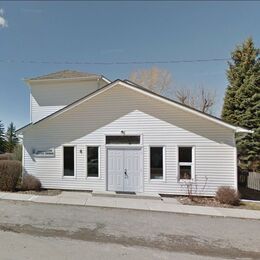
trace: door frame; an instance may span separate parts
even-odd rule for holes
[[[108,151],[109,149],[128,150],[140,150],[140,184],[138,192],[144,192],[144,153],[143,145],[106,145],[106,149],[105,154],[106,152],[105,161],[105,165],[106,187],[106,191],[108,191]]]

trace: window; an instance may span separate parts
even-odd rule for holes
[[[98,177],[99,175],[99,147],[87,147],[87,176],[90,177]]]
[[[179,147],[178,149],[179,159],[179,163],[178,161],[179,167],[179,179],[182,180],[192,180],[193,176],[193,147]]]
[[[163,147],[150,147],[150,178],[153,179],[163,179]]]
[[[140,144],[140,136],[127,136],[121,135],[123,136],[118,136],[114,135],[116,136],[106,136],[106,144]]]
[[[72,147],[67,146],[69,147],[63,147],[63,162],[64,172],[64,176],[74,176],[74,170],[75,172],[74,165],[75,167],[74,162],[74,151],[75,147],[71,146]]]

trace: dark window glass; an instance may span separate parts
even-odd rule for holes
[[[64,147],[63,151],[64,155],[64,176],[74,176],[74,147]]]
[[[106,144],[140,144],[140,136],[106,136]]]
[[[180,179],[191,179],[191,166],[179,166],[180,168]]]
[[[153,179],[162,179],[163,177],[163,147],[151,147],[150,150],[150,178]]]
[[[179,147],[179,162],[192,162],[192,147]]]
[[[98,177],[99,168],[98,155],[98,147],[87,147],[87,173],[88,177]]]

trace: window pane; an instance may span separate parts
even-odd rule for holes
[[[191,179],[191,166],[180,166],[180,179]]]
[[[74,176],[74,147],[64,147],[63,151],[64,155],[64,176]]]
[[[87,173],[88,177],[98,177],[98,171],[99,173],[98,164],[99,166],[98,157],[98,147],[87,147]]]
[[[192,147],[179,147],[179,162],[192,162]]]
[[[162,179],[163,177],[163,147],[151,147],[150,150],[150,173],[151,179]]]
[[[106,136],[106,144],[140,144],[140,136]]]

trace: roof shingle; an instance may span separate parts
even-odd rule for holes
[[[86,77],[101,76],[99,75],[86,72],[82,72],[70,70],[63,70],[61,71],[60,71],[52,73],[45,75],[32,78],[28,79],[31,80],[36,80],[53,79],[58,79],[75,78]]]

